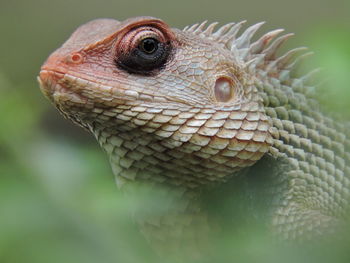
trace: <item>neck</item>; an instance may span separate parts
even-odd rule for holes
[[[226,158],[211,158],[221,150],[206,146],[206,152],[202,151],[195,154],[193,153],[199,148],[194,143],[177,141],[172,138],[165,138],[148,133],[143,131],[137,127],[133,128],[117,124],[110,127],[98,128],[94,129],[93,132],[101,146],[103,147],[109,156],[114,173],[120,186],[127,182],[144,182],[155,184],[177,186],[180,188],[193,189],[226,181],[243,168],[236,163],[232,162],[232,167],[227,167]],[[235,147],[247,144],[242,142],[237,141]]]

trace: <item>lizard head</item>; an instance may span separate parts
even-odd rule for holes
[[[268,151],[271,143],[270,126],[269,121],[264,112],[263,99],[258,91],[261,84],[249,68],[248,57],[254,47],[256,53],[262,50],[272,36],[266,36],[253,47],[249,45],[249,40],[260,25],[251,26],[239,39],[235,37],[242,23],[225,25],[213,34],[215,23],[205,28],[205,23],[181,30],[169,28],[163,21],[150,17],[138,17],[121,22],[110,19],[101,19],[92,21],[78,28],[63,46],[53,53],[42,66],[38,80],[42,91],[65,116],[92,132],[110,156],[115,175],[125,179],[150,178],[159,181],[169,181],[194,187],[208,182],[225,180],[236,172],[255,163]]]

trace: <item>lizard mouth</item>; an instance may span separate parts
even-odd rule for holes
[[[78,115],[74,108],[79,108],[83,111],[86,106],[88,102],[87,98],[75,92],[65,81],[67,74],[62,72],[52,70],[42,69],[39,74],[37,78],[42,92],[55,106],[65,117],[72,120],[72,121],[85,128],[88,129],[88,126],[81,122],[81,120]]]
[[[73,103],[82,103],[88,101],[100,104],[107,104],[110,106],[116,106],[121,102],[125,103],[125,102],[138,104],[140,101],[147,104],[158,103],[170,103],[164,96],[160,96],[156,94],[149,94],[143,91],[138,91],[123,87],[124,82],[119,85],[107,85],[94,81],[92,81],[85,77],[70,73],[65,73],[61,71],[51,70],[52,69],[42,68],[37,78],[42,92],[49,100],[56,104],[59,104],[63,101],[72,100]],[[185,100],[172,98],[171,102],[181,103],[184,105],[191,105]]]
[[[67,85],[64,80],[65,80],[67,74],[62,72],[44,69],[42,69],[39,74],[37,78],[42,92],[49,100],[55,104],[60,104],[63,102],[70,101],[76,103],[85,103],[87,99],[78,94]]]
[[[60,80],[63,79],[65,74],[61,72],[53,71],[42,69],[39,74],[37,78],[38,82],[39,82],[40,88],[43,94],[52,101],[53,101],[54,94],[57,92],[64,92],[68,89],[61,83],[60,84]]]

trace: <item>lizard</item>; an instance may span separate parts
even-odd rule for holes
[[[201,23],[181,29],[171,28],[160,19],[152,17],[137,17],[121,21],[110,19],[97,19],[80,26],[62,46],[50,55],[41,68],[38,79],[42,92],[65,117],[92,133],[108,155],[117,184],[122,188],[127,185],[139,183],[165,186],[180,195],[196,199],[203,188],[238,182],[239,177],[256,179],[252,173],[262,170],[269,175],[267,191],[272,198],[268,205],[271,226],[284,238],[290,240],[309,235],[314,236],[331,229],[346,217],[349,204],[350,174],[350,149],[349,126],[343,121],[333,118],[322,110],[315,96],[316,90],[309,80],[312,73],[301,75],[295,71],[300,61],[310,53],[304,48],[295,48],[281,55],[276,55],[282,45],[292,34],[282,35],[283,29],[273,30],[252,41],[262,23],[255,24],[239,33],[244,22],[226,24],[216,29],[218,23]]]

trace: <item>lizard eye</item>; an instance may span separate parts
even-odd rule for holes
[[[117,44],[116,62],[119,67],[132,73],[147,75],[151,74],[156,70],[162,68],[167,61],[171,50],[170,42],[166,35],[162,31],[157,28],[149,26],[135,28],[124,35]]]
[[[159,43],[157,39],[151,38],[145,38],[147,39],[143,39],[140,44],[139,47],[140,50],[147,54],[152,54],[157,51]]]

